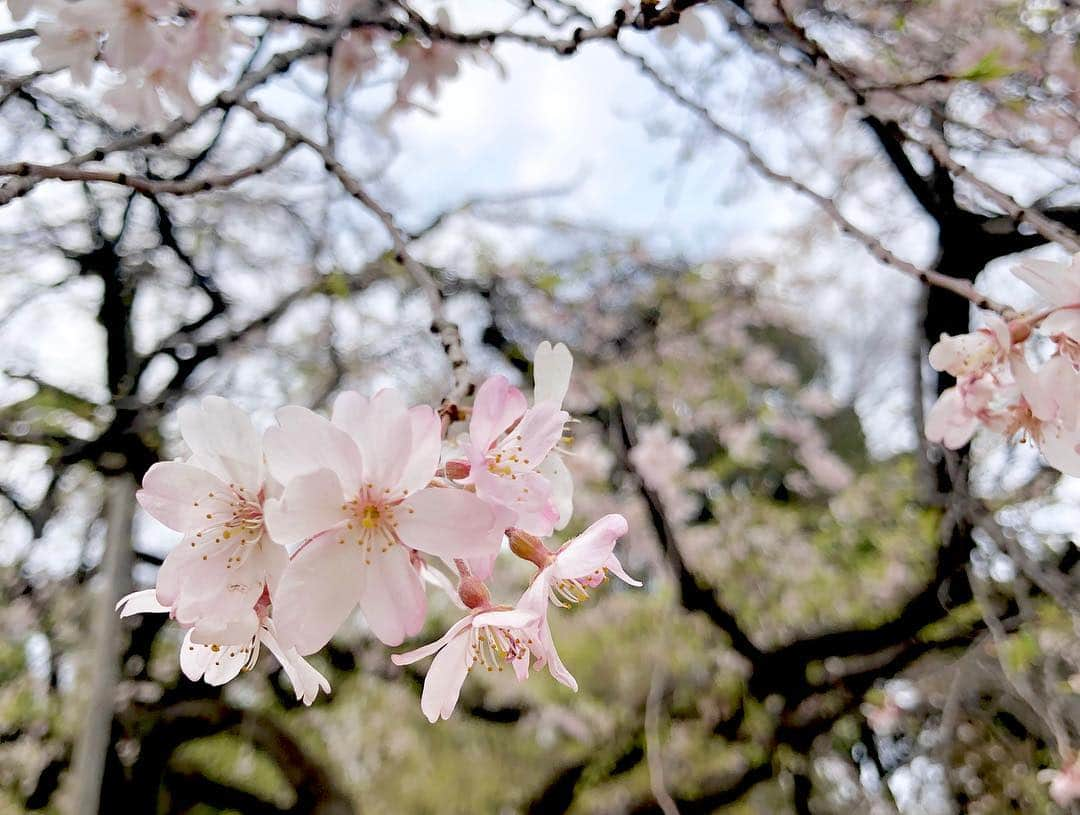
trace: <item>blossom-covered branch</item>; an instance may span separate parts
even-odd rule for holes
[[[576,682],[558,657],[547,620],[549,602],[561,607],[580,602],[611,573],[633,585],[641,585],[624,572],[612,548],[629,527],[622,516],[608,515],[553,553],[541,540],[570,522],[573,485],[558,448],[569,416],[562,408],[573,364],[566,346],[542,343],[536,353],[534,405],[502,376],[492,377],[478,390],[467,429],[451,436],[433,408],[421,405],[409,407],[398,392],[384,389],[370,399],[348,391],[337,397],[331,420],[294,405],[278,410],[277,423],[260,437],[246,415],[226,400],[213,396],[181,410],[181,429],[192,454],[188,460],[155,464],[147,473],[137,499],[149,513],[184,537],[160,567],[156,588],[133,593],[120,602],[123,615],[164,611],[186,629],[180,662],[187,677],[217,686],[254,665],[262,645],[274,654],[289,676],[298,699],[308,704],[330,684],[305,658],[323,648],[357,605],[378,639],[393,647],[419,632],[426,618],[425,583],[443,588],[469,613],[439,641],[394,659],[403,665],[437,652],[420,704],[431,721],[450,716],[469,667],[478,662],[491,671],[511,667],[521,681],[534,668],[546,666],[557,680],[576,690]],[[540,569],[514,606],[495,604],[485,581],[491,576],[505,535],[514,554]],[[455,589],[436,563],[440,561],[455,568],[460,581]]]

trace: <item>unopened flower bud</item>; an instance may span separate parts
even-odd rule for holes
[[[1008,322],[1008,326],[1012,344],[1024,342],[1029,337],[1032,332],[1032,325],[1026,320],[1019,319]]]
[[[543,569],[549,564],[553,557],[551,553],[539,538],[516,528],[512,528],[506,531],[511,551],[518,557],[532,562],[539,568]]]
[[[446,477],[455,480],[465,479],[470,474],[471,468],[469,462],[462,460],[453,460],[446,462],[444,470]]]
[[[482,608],[490,605],[490,594],[484,582],[471,575],[462,579],[458,587],[458,593],[461,600],[468,609]]]

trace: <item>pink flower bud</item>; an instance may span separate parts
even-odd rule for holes
[[[459,597],[467,608],[472,609],[484,608],[490,605],[490,594],[484,582],[472,576],[463,578],[459,585],[458,590]]]
[[[1026,341],[1032,332],[1032,326],[1027,320],[1017,319],[1009,322],[1008,325],[1011,342],[1014,345]]]
[[[511,551],[518,557],[533,563],[539,568],[543,569],[551,563],[553,555],[539,538],[517,528],[506,530]]]

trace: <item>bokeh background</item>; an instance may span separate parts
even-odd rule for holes
[[[1067,224],[1080,225],[1080,11],[1068,0],[791,0],[786,3],[721,1],[693,5],[678,23],[585,43],[570,53],[505,36],[454,52],[459,67],[387,115],[407,64],[391,52],[328,96],[326,57],[306,60],[251,91],[262,106],[329,148],[411,234],[410,252],[430,266],[461,329],[474,377],[500,372],[529,387],[531,354],[540,340],[564,341],[574,352],[572,469],[578,492],[568,536],[607,511],[631,519],[620,557],[645,588],[604,584],[588,603],[555,617],[555,639],[581,690],[575,695],[541,675],[523,683],[472,675],[453,719],[431,727],[417,705],[425,664],[397,668],[357,615],[314,662],[334,688],[305,709],[270,656],[223,689],[189,682],[178,673],[179,628],[158,616],[107,622],[100,598],[148,586],[175,537],[134,506],[133,488],[150,463],[184,454],[175,409],[208,393],[230,397],[265,427],[286,402],[324,410],[341,389],[403,388],[414,402],[439,403],[450,380],[426,299],[397,262],[381,224],[305,149],[232,187],[189,195],[139,193],[115,184],[44,181],[0,210],[0,813],[77,811],[72,752],[87,728],[103,728],[101,812],[164,813],[816,813],[1056,813],[1040,771],[1069,762],[1080,684],[1075,585],[1078,485],[1043,467],[1033,448],[987,438],[949,456],[922,441],[923,410],[951,382],[925,365],[928,340],[967,330],[973,316],[966,300],[921,286],[880,251],[966,281],[1020,308],[1036,301],[1008,272],[1021,256],[1064,257],[986,194],[987,183]],[[93,88],[75,87],[64,72],[34,76],[33,37],[0,42],[0,161],[60,162],[126,133]],[[110,155],[110,168],[156,179],[221,175],[273,153],[281,137],[240,110],[211,114],[169,142]],[[612,2],[461,0],[444,4],[456,31],[533,32],[558,40],[613,19]],[[256,16],[237,21],[236,71],[298,44],[310,31]],[[506,563],[494,593],[512,599],[530,576],[525,563]],[[457,611],[436,592],[422,642],[440,635]],[[202,77],[193,90],[208,99],[224,80]],[[301,1],[299,12],[317,17],[340,9]],[[400,4],[371,2],[370,14],[401,14]],[[409,4],[432,21],[441,4]],[[0,31],[18,29],[0,3]]]

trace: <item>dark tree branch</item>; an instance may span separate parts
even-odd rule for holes
[[[654,531],[661,548],[676,579],[681,604],[689,611],[699,611],[705,613],[714,624],[728,635],[734,649],[754,665],[758,665],[763,655],[761,651],[743,630],[734,615],[719,602],[712,587],[703,584],[689,568],[683,559],[674,533],[666,516],[659,497],[638,477],[638,489],[648,508]],[[631,419],[622,405],[618,404],[612,408],[612,419],[621,444],[620,457],[622,464],[629,473],[634,471],[628,455],[636,440]]]

